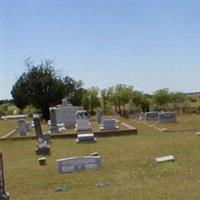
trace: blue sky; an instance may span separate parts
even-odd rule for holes
[[[168,88],[173,91],[182,91],[187,92],[200,91],[200,1],[44,1],[17,1],[1,0],[0,20],[1,34],[1,69],[0,73],[1,81],[0,99],[11,98],[10,92],[13,85],[19,77],[26,69],[22,62],[29,56],[37,63],[45,59],[55,59],[54,65],[56,70],[59,70],[62,76],[70,75],[77,80],[81,79],[85,83],[85,87],[97,86],[101,89],[120,83],[133,85],[136,89],[151,93],[157,89],[164,88]]]

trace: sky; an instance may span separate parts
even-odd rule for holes
[[[67,74],[76,80],[83,80],[85,89],[95,85],[101,89],[109,87],[120,83],[129,85],[133,85],[136,90],[141,90],[147,93],[152,93],[158,89],[164,88],[168,88],[172,91],[192,92],[200,91],[200,1],[106,1],[66,1],[62,0],[58,1],[50,0],[31,1],[15,0],[0,0],[0,44],[1,48],[0,59],[0,99],[8,99],[12,98],[11,93],[12,87],[20,76],[27,69],[24,65],[24,60],[29,57],[37,64],[46,59],[53,59],[55,68],[64,78]]]

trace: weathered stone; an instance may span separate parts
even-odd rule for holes
[[[96,119],[97,123],[101,123],[102,121],[102,119],[103,111],[99,109],[96,111]]]
[[[102,181],[96,184],[97,187],[103,187],[111,185],[108,183],[110,182],[105,181]]]
[[[77,137],[76,141],[77,143],[86,142],[96,142],[96,138],[95,138],[93,133],[87,133],[83,134],[78,134]]]
[[[116,121],[114,119],[108,118],[106,118],[102,120],[102,124],[100,126],[100,130],[109,129],[116,129],[120,128],[116,125]]]
[[[152,111],[150,112],[146,112],[145,115],[145,120],[148,121],[158,121],[158,117],[159,113],[158,111]]]
[[[51,107],[49,108],[50,114],[50,118],[51,124],[50,129],[51,133],[57,133],[58,131],[57,123],[56,116],[56,107]]]
[[[18,128],[20,136],[27,136],[28,128],[26,123],[24,119],[19,119],[18,122]]]
[[[175,161],[175,158],[171,155],[167,156],[159,157],[155,158],[156,162],[159,162],[157,163],[161,162],[174,161]]]
[[[100,167],[101,163],[101,157],[99,156],[85,156],[81,157],[74,157],[62,159],[57,160],[57,168],[60,173],[71,172],[82,170],[89,169],[97,168]]]
[[[159,112],[158,119],[160,123],[167,123],[176,122],[176,113],[174,112],[161,112],[160,114]]]
[[[38,162],[40,166],[45,165],[46,165],[46,158],[44,157],[41,158],[40,159],[39,157]]]
[[[0,152],[0,200],[9,200],[9,193],[6,192],[5,189],[4,173],[3,162],[3,154],[4,153]]]
[[[36,152],[37,155],[50,155],[50,146],[46,143],[48,142],[44,141],[40,143],[37,143]]]
[[[42,138],[43,136],[41,126],[39,117],[37,117],[33,118],[33,119],[35,127],[35,131],[37,139],[38,138]]]
[[[84,110],[79,110],[81,111],[77,111],[75,115],[76,125],[75,131],[79,132],[86,131],[90,131],[91,129],[91,123],[90,123],[88,118],[87,116],[87,112]]]

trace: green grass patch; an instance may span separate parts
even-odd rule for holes
[[[69,200],[120,199],[126,200],[133,199],[153,199],[187,199],[194,200],[199,199],[200,167],[199,144],[199,138],[194,134],[188,133],[174,133],[162,134],[143,124],[122,119],[124,121],[138,128],[139,135],[118,137],[98,138],[98,143],[86,144],[76,144],[74,139],[55,139],[51,145],[52,156],[47,156],[47,166],[39,166],[37,162],[38,156],[36,156],[34,151],[36,144],[36,140],[18,141],[7,141],[1,142],[1,148],[4,153],[6,189],[10,194],[12,199],[19,200],[33,200],[37,199],[44,200],[53,200],[57,199],[62,200],[71,199]],[[96,151],[102,156],[102,167],[96,170],[95,169],[66,174],[58,174],[56,167],[56,160],[61,158],[86,155]],[[168,155],[173,154],[176,162],[161,163],[157,164],[154,159],[159,156]],[[95,185],[102,181],[106,181],[110,184],[102,188]],[[62,188],[63,191],[56,191],[57,188]]]

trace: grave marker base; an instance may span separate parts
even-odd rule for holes
[[[0,200],[9,200],[9,193],[6,192],[5,194],[0,194]]]
[[[46,158],[44,157],[41,158],[40,159],[39,157],[38,162],[40,166],[45,165],[46,165]]]
[[[36,155],[50,155],[50,147],[48,146],[46,147],[40,148],[36,148],[36,149],[35,152],[36,150]]]

